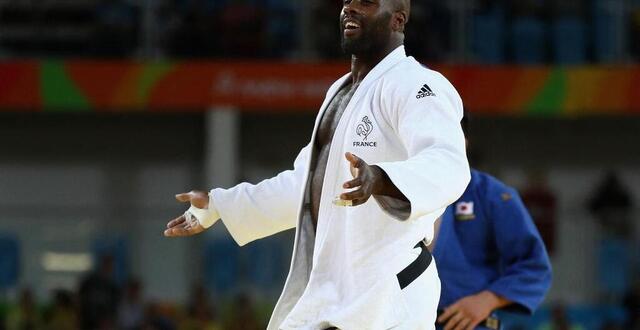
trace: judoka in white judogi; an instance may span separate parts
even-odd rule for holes
[[[343,330],[434,329],[440,286],[434,262],[429,263],[429,254],[420,242],[433,236],[433,223],[464,191],[470,177],[461,127],[462,103],[456,91],[443,76],[423,67],[403,51],[404,30],[410,14],[410,0],[344,0],[340,19],[343,51],[352,55],[351,71],[332,85],[320,110],[310,142],[298,155],[293,169],[256,185],[244,183],[232,188],[177,195],[178,200],[191,203],[192,207],[184,214],[169,223],[165,236],[186,236],[199,233],[221,218],[239,245],[291,228],[297,228],[290,273],[269,324],[268,330],[287,329],[318,330],[337,328]],[[352,176],[350,165],[357,169]]]
[[[211,189],[209,211],[193,208],[189,210],[209,226],[220,217],[239,246],[290,228],[297,228],[290,272],[280,298],[272,315],[268,329],[323,329],[334,327],[345,330],[374,329],[433,329],[441,289],[434,262],[421,275],[404,289],[400,288],[396,275],[414,260],[421,251],[415,244],[433,237],[433,223],[463,192],[470,178],[470,172],[466,158],[464,137],[459,124],[463,113],[462,101],[453,86],[441,75],[424,67],[411,57],[406,57],[404,47],[400,46],[388,55],[369,72],[359,86],[345,110],[335,131],[323,184],[317,227],[315,231],[305,204],[309,188],[309,170],[316,130],[329,102],[351,75],[345,75],[332,85],[321,108],[310,143],[298,155],[293,169],[255,185],[242,183],[231,189]],[[378,165],[410,202],[410,208],[395,208],[390,197],[377,196],[358,207],[340,207],[331,202],[343,192],[342,184],[353,177],[343,155],[351,151],[368,163]]]

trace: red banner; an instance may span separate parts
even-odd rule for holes
[[[316,111],[321,103],[330,84],[349,70],[348,63],[313,64],[269,62],[161,62],[146,63],[108,61],[18,61],[0,63],[0,111],[96,111],[100,112],[123,111],[202,111],[213,106],[231,106],[242,110],[279,111]],[[473,112],[516,115],[570,116],[596,114],[640,114],[640,67],[523,67],[441,66],[437,67],[458,89],[467,108]]]

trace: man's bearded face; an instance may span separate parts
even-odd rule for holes
[[[380,48],[384,48],[390,39],[392,31],[390,25],[392,15],[388,12],[376,13],[371,15],[354,13],[346,14],[343,9],[340,20],[341,26],[341,45],[344,52],[351,55],[365,55],[374,51]]]

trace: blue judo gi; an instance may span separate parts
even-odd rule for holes
[[[551,284],[551,267],[548,256],[542,240],[530,216],[516,190],[487,174],[473,169],[471,180],[465,192],[457,202],[448,207],[442,217],[437,239],[433,252],[442,285],[442,289],[439,310],[443,310],[461,298],[488,290],[515,303],[506,310],[532,314],[542,301]]]

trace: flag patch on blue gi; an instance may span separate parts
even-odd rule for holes
[[[474,208],[474,202],[472,201],[469,202],[461,201],[457,203],[456,202],[455,211],[455,216],[456,220],[465,221],[467,221],[475,219]]]

